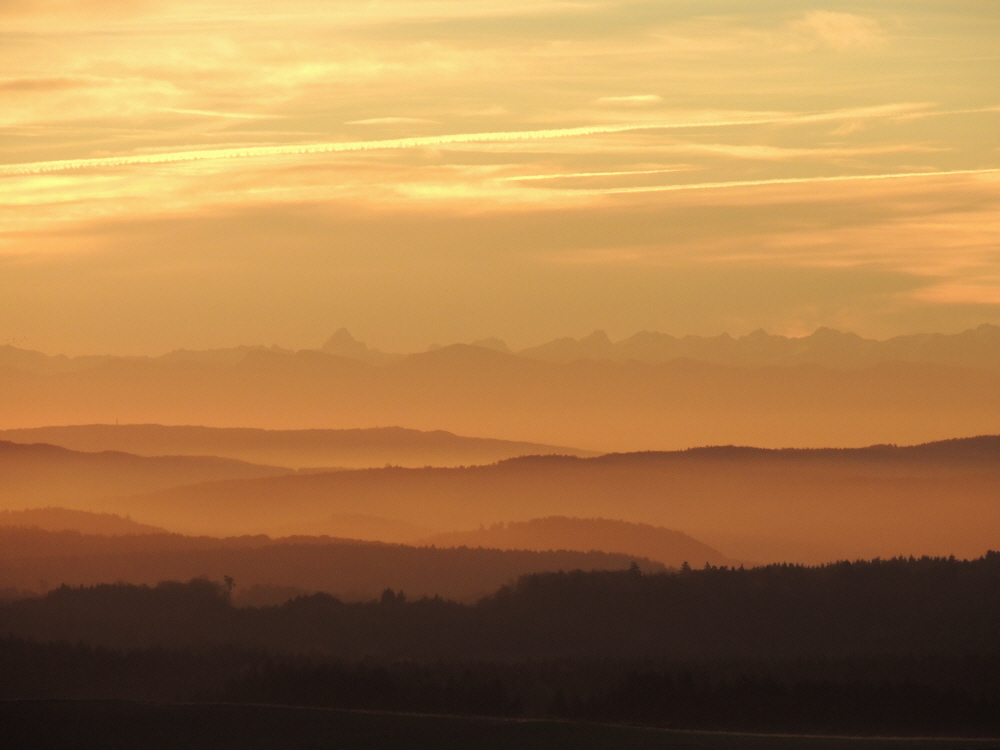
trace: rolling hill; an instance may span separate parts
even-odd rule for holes
[[[107,513],[95,513],[54,507],[19,510],[0,510],[0,528],[7,527],[35,528],[47,531],[74,531],[86,534],[111,535],[132,535],[165,533],[164,529],[137,523],[129,518]]]
[[[563,570],[622,570],[637,562],[645,571],[664,570],[661,564],[629,555],[592,552],[416,547],[320,537],[269,538],[264,536],[228,538],[188,537],[172,533],[109,536],[0,527],[0,589],[33,590],[121,581],[138,584],[205,577],[219,582],[227,575],[236,579],[236,601],[257,604],[277,603],[302,593],[320,591],[355,600],[371,600],[390,587],[411,597],[437,596],[464,601],[475,600],[527,573]]]
[[[973,557],[1000,546],[1000,437],[983,437],[906,447],[885,446],[836,450],[775,450],[728,447],[657,453],[613,454],[596,458],[526,457],[480,467],[414,469],[386,468],[211,482],[112,500],[91,509],[128,514],[139,521],[191,533],[229,534],[263,533],[280,526],[282,533],[308,533],[335,514],[364,514],[443,531],[461,531],[485,525],[551,516],[606,518],[656,525],[685,532],[729,557],[749,562],[781,561],[820,562],[846,558],[928,554]]]
[[[631,554],[655,560],[670,567],[679,568],[685,563],[699,568],[707,564],[719,566],[735,564],[734,560],[727,558],[717,551],[683,533],[647,524],[640,524],[597,518],[548,517],[524,522],[501,523],[471,531],[440,534],[426,539],[423,543],[446,547],[461,546],[509,549],[548,550],[555,549],[580,550],[594,550]]]
[[[213,456],[296,468],[325,467],[362,468],[389,464],[406,466],[486,464],[513,457],[538,454],[593,455],[571,448],[531,443],[459,436],[442,430],[424,432],[396,427],[335,430],[275,430],[189,426],[95,424],[0,430],[0,439],[21,443],[48,443],[79,451],[121,451],[144,456],[180,455],[189,456]]]
[[[292,473],[287,469],[213,457],[180,456],[143,457],[115,451],[94,453],[75,451],[47,444],[23,444],[0,440],[0,510],[17,510],[59,505],[81,510],[92,510],[85,505],[95,498],[144,492],[207,481],[236,478],[257,478]]]

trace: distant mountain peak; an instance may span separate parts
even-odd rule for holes
[[[471,345],[483,348],[491,349],[497,351],[507,354],[511,354],[513,353],[504,340],[494,337],[489,337],[489,338],[473,341]]]
[[[861,337],[854,333],[850,332],[843,332],[833,328],[825,326],[821,326],[814,331],[810,336],[803,338],[817,340],[839,340],[848,339],[861,340]]]
[[[591,345],[604,345],[611,346],[612,343],[605,330],[596,330],[589,335],[581,339],[580,338],[580,343]]]
[[[333,334],[322,347],[321,351],[328,354],[366,362],[370,364],[383,365],[402,359],[402,355],[390,354],[368,346],[367,344],[354,338],[346,328],[342,327]]]
[[[321,350],[327,353],[356,358],[362,358],[366,356],[369,351],[368,345],[355,339],[345,327],[338,330],[326,341]]]

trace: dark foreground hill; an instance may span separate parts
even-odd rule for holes
[[[48,596],[0,605],[0,699],[128,699],[149,701],[252,704],[258,718],[271,711],[262,704],[383,711],[614,722],[672,728],[843,735],[1000,736],[1000,554],[977,560],[898,560],[799,568],[784,565],[750,570],[708,569],[644,575],[636,571],[533,575],[471,606],[435,599],[407,601],[387,591],[376,601],[347,604],[322,594],[294,600],[280,607],[234,608],[221,584],[199,581],[151,588],[120,585],[58,590]],[[560,734],[557,724],[508,735],[517,724],[493,726],[498,734],[481,746],[472,724],[441,725],[439,746],[415,723],[416,739],[431,747],[491,747],[502,736],[519,747],[605,747],[580,740],[607,740],[614,747],[656,747],[642,733],[612,735],[594,724],[589,732]],[[103,715],[123,718],[120,730],[147,726],[167,715],[181,728],[189,721],[212,721],[213,706],[185,713],[170,708],[157,716],[142,706],[24,706],[37,728],[45,729],[45,716],[85,732]],[[849,747],[841,737],[806,739],[661,735],[671,737],[664,747]],[[397,720],[382,713],[349,747],[393,747],[374,729],[394,727]],[[923,747],[952,747],[943,740],[924,740]],[[300,730],[292,715],[281,714],[292,722],[286,740]],[[864,747],[909,747],[889,740]],[[0,724],[0,734],[24,723]],[[325,724],[328,744],[337,725]],[[261,739],[273,730],[260,726]]]
[[[186,580],[199,576],[221,581],[226,575],[236,580],[236,601],[251,603],[282,602],[300,593],[322,591],[352,600],[373,598],[387,588],[404,591],[410,597],[439,596],[460,600],[474,600],[523,575],[536,572],[579,569],[594,570],[623,570],[635,563],[647,571],[664,569],[662,564],[634,556],[601,552],[549,551],[417,547],[321,537],[296,537],[273,539],[263,536],[227,538],[193,537],[162,533],[109,536],[0,527],[0,589],[20,592],[69,585],[90,585],[112,581],[152,585],[165,580]]]
[[[988,436],[906,447],[886,446],[837,450],[773,450],[726,447],[659,453],[613,454],[595,458],[546,456],[514,459],[491,466],[417,469],[389,468],[215,482],[115,500],[98,508],[126,514],[143,522],[193,533],[258,533],[298,525],[294,534],[325,526],[332,514],[366,514],[431,529],[463,531],[502,522],[520,522],[547,516],[607,518],[659,526],[684,532],[731,558],[755,562],[790,561],[813,563],[843,559],[931,554],[975,557],[999,545],[1000,437]]]
[[[92,424],[1,430],[0,439],[21,443],[48,443],[79,451],[118,451],[145,456],[213,456],[297,468],[324,467],[345,467],[354,468],[393,465],[417,467],[486,464],[523,455],[589,455],[577,449],[533,443],[461,436],[440,430],[426,432],[403,428],[275,430],[146,424]]]

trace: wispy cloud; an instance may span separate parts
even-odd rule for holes
[[[641,95],[606,96],[596,99],[595,102],[602,105],[627,105],[631,106],[642,105],[650,105],[662,102],[662,97],[654,94],[645,94]]]
[[[883,41],[884,34],[879,23],[872,18],[850,13],[815,10],[807,13],[801,18],[788,24],[790,31],[816,45],[836,50],[871,47]]]
[[[194,115],[208,117],[255,120],[262,119],[278,119],[284,117],[283,115],[259,114],[250,113],[228,112],[209,110],[176,108],[160,108],[159,111],[179,114]]]
[[[59,91],[91,85],[89,78],[65,76],[47,76],[45,77],[32,77],[0,79],[0,93],[37,93],[55,91]]]
[[[348,125],[370,125],[393,124],[439,124],[438,121],[429,119],[412,117],[380,117],[376,118],[361,119],[344,122]]]

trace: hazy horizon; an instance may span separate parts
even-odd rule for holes
[[[104,350],[47,350],[34,349],[22,342],[14,341],[0,342],[0,347],[9,346],[23,351],[43,354],[48,357],[84,358],[88,357],[157,358],[181,352],[193,353],[247,349],[266,349],[292,351],[321,351],[334,334],[346,332],[353,342],[365,345],[370,349],[392,355],[420,354],[455,345],[473,345],[493,349],[495,344],[503,344],[509,349],[509,353],[517,355],[554,342],[569,340],[580,342],[594,336],[606,336],[612,344],[619,344],[644,334],[650,334],[678,339],[723,339],[744,340],[759,334],[796,341],[804,340],[826,331],[855,336],[864,341],[882,343],[896,339],[925,336],[951,336],[986,329],[1000,328],[1000,323],[984,321],[950,329],[916,330],[879,336],[867,336],[850,329],[821,325],[811,330],[792,333],[777,333],[762,327],[739,332],[728,330],[705,333],[643,329],[628,331],[616,336],[608,335],[608,327],[600,327],[575,335],[560,332],[550,337],[516,344],[495,335],[488,334],[472,339],[455,340],[437,339],[408,350],[394,350],[383,346],[377,341],[362,339],[343,326],[334,326],[331,333],[310,344],[296,347],[272,341],[238,340],[200,348],[182,345],[174,349],[131,352]]]

